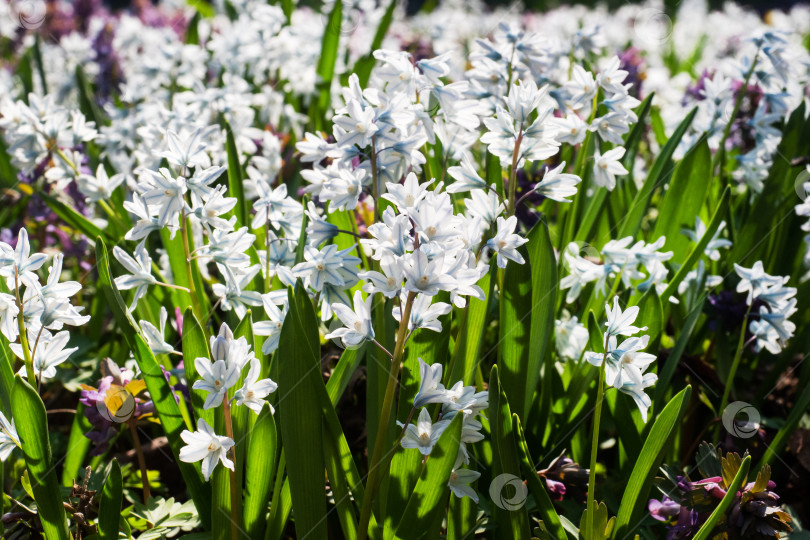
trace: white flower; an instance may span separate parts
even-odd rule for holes
[[[162,152],[161,156],[166,158],[169,163],[178,167],[188,169],[194,168],[198,166],[206,167],[210,164],[210,160],[204,152],[206,148],[205,142],[203,142],[202,137],[207,128],[199,128],[183,139],[175,132],[169,129],[166,134],[166,140],[169,150]]]
[[[109,199],[114,191],[125,179],[127,175],[121,174],[116,174],[111,177],[108,176],[103,164],[99,164],[95,176],[88,174],[82,174],[78,176],[76,180],[79,190],[86,198],[86,202],[97,202]]]
[[[555,342],[558,355],[560,359],[571,360],[575,360],[579,359],[588,343],[589,337],[588,330],[579,322],[577,316],[555,320]]]
[[[254,335],[266,337],[262,347],[262,354],[268,355],[275,351],[278,347],[284,319],[286,315],[286,305],[280,310],[273,300],[272,292],[262,295],[262,303],[268,320],[258,321],[254,324]]]
[[[419,408],[431,403],[442,403],[445,401],[446,391],[441,382],[443,367],[441,363],[437,363],[429,365],[420,358],[418,358],[420,373],[420,388],[413,400],[413,408]]]
[[[140,320],[139,324],[149,346],[154,354],[168,354],[173,352],[174,348],[166,342],[164,338],[165,330],[168,314],[165,307],[161,306],[159,317],[160,329],[156,328],[153,324],[145,320]]]
[[[500,268],[506,268],[507,263],[507,259],[514,261],[519,264],[524,264],[525,261],[522,255],[516,249],[526,243],[528,239],[522,237],[514,232],[517,225],[517,220],[516,216],[512,216],[507,219],[500,217],[497,218],[497,232],[495,236],[487,242],[487,246],[497,253],[497,263]]]
[[[572,80],[566,83],[564,87],[569,93],[570,97],[567,104],[575,111],[582,109],[590,110],[590,105],[599,88],[594,80],[592,73],[587,71],[578,64],[574,64],[572,71]]]
[[[44,263],[48,257],[43,253],[36,253],[30,256],[30,247],[27,230],[22,226],[19,230],[16,246],[14,249],[4,242],[0,242],[0,275],[6,276],[8,287],[13,290],[17,288],[17,279],[22,284],[33,287],[39,283],[39,278],[35,273]]]
[[[209,409],[219,406],[227,395],[229,389],[236,385],[241,375],[241,368],[236,364],[230,364],[223,360],[218,360],[212,363],[208,358],[202,357],[195,358],[195,368],[201,379],[195,381],[192,388],[196,390],[202,390],[208,392],[204,405],[204,409]]]
[[[469,484],[477,480],[482,475],[479,472],[466,469],[454,469],[451,473],[448,483],[448,486],[454,495],[459,498],[468,497],[478,504],[478,495],[475,491]]]
[[[56,376],[56,367],[66,361],[71,354],[76,351],[79,347],[65,348],[70,338],[69,332],[63,331],[53,335],[46,330],[42,330],[39,340],[29,341],[29,347],[35,347],[35,351],[30,351],[33,362],[34,373],[40,380],[45,381],[52,379]],[[12,342],[9,346],[16,356],[20,359],[24,358],[22,345]],[[24,377],[28,374],[23,366],[17,374]],[[29,381],[32,385],[35,381]]]
[[[594,157],[594,164],[593,171],[595,184],[599,186],[606,187],[608,191],[612,191],[616,185],[615,175],[625,175],[629,173],[619,161],[625,155],[625,148],[621,147],[617,147],[606,152],[602,155],[597,151]]]
[[[186,444],[180,451],[179,457],[182,462],[191,463],[202,461],[201,468],[204,477],[207,482],[218,462],[222,462],[223,466],[233,471],[235,465],[227,456],[228,451],[234,446],[234,442],[231,438],[217,435],[208,423],[204,419],[200,418],[197,423],[197,431],[193,432],[185,430],[181,433],[181,438]]]
[[[158,207],[158,225],[164,228],[167,224],[176,225],[178,214],[186,205],[184,197],[187,190],[186,180],[182,177],[173,177],[170,171],[163,167],[157,172],[146,169],[139,179],[145,188],[141,196],[147,205]]]
[[[448,168],[447,172],[455,181],[447,186],[446,191],[449,193],[457,193],[467,191],[474,189],[487,189],[488,187],[486,182],[478,173],[469,153],[465,153],[461,160],[460,166],[453,166]]]
[[[134,288],[136,289],[132,303],[129,307],[129,311],[133,311],[137,305],[139,299],[146,295],[148,287],[157,283],[157,279],[151,274],[151,267],[152,261],[143,243],[140,243],[136,249],[133,258],[118,246],[114,246],[113,251],[113,255],[130,274],[114,278],[115,284],[118,289],[123,290]]]
[[[786,281],[783,277],[769,275],[764,270],[762,261],[756,261],[752,268],[747,269],[734,262],[734,268],[736,272],[741,279],[737,286],[737,292],[748,292],[746,301],[750,305],[754,298],[758,297],[766,287],[776,285],[781,285]]]
[[[619,304],[619,298],[614,296],[613,309],[608,305],[605,306],[607,317],[605,337],[622,335],[625,336],[630,336],[640,331],[646,330],[647,326],[639,328],[632,325],[635,321],[639,313],[639,306],[632,306],[623,312]]]
[[[401,441],[402,448],[411,449],[416,448],[425,456],[429,455],[443,432],[449,424],[450,420],[442,420],[432,425],[430,414],[425,407],[420,412],[417,423],[408,425]],[[404,424],[397,422],[400,427],[404,427]]]
[[[644,391],[647,388],[653,385],[657,382],[657,375],[653,373],[646,373],[640,381],[628,380],[623,381],[622,385],[616,387],[619,391],[631,396],[639,408],[643,421],[647,423],[647,413],[648,409],[651,405],[651,401]]]
[[[19,436],[17,433],[13,418],[10,423],[1,411],[0,413],[0,462],[5,462],[15,447],[21,447]]]
[[[441,290],[452,290],[455,283],[454,279],[444,273],[444,256],[440,255],[429,262],[427,255],[420,249],[408,255],[404,260],[404,265],[403,269],[406,280],[404,290],[411,292],[421,293],[430,296],[437,294]]]
[[[441,323],[438,318],[450,312],[451,308],[449,304],[442,302],[432,303],[433,297],[421,294],[417,294],[412,305],[408,326],[409,332],[419,328],[429,329],[437,332],[441,332]],[[401,308],[397,306],[392,309],[392,315],[396,321],[401,321]],[[407,295],[403,295],[402,302],[405,302]]]
[[[266,402],[265,398],[277,389],[277,384],[269,378],[260,380],[261,363],[258,359],[252,358],[250,364],[249,372],[245,379],[244,385],[234,395],[237,405],[244,405],[253,410],[256,414],[260,414],[262,408]],[[269,408],[273,413],[273,406]]]
[[[609,338],[608,350],[607,355],[591,352],[586,353],[585,359],[590,363],[598,367],[606,356],[605,374],[606,378],[606,383],[610,386],[618,387],[628,380],[640,383],[642,374],[656,358],[653,354],[639,352],[648,345],[649,339],[648,334],[640,337],[631,337],[623,341],[622,346],[617,346],[617,339],[614,335]]]
[[[566,163],[562,162],[552,170],[547,168],[541,181],[535,185],[534,190],[537,193],[557,202],[572,202],[566,197],[571,197],[577,193],[576,185],[582,181],[577,175],[560,172],[564,169]]]
[[[344,304],[340,303],[335,303],[331,305],[332,309],[345,326],[337,329],[324,337],[328,339],[340,338],[345,347],[355,347],[366,340],[370,340],[374,338],[374,331],[371,322],[371,303],[373,299],[373,295],[369,295],[364,301],[360,291],[355,291],[354,296],[354,311]]]
[[[725,221],[721,221],[715,233],[706,246],[705,253],[711,260],[716,261],[720,258],[719,248],[727,248],[731,246],[733,242],[719,237],[726,224]],[[695,226],[694,231],[689,229],[681,229],[682,234],[686,235],[693,242],[698,243],[705,234],[707,227],[697,215],[695,218]]]

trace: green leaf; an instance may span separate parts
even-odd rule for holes
[[[526,401],[527,374],[531,333],[532,289],[532,269],[530,264],[518,264],[510,261],[503,274],[500,302],[499,339],[498,350],[498,364],[501,371],[500,380],[506,393],[511,399],[510,404],[522,414],[526,406]],[[518,249],[525,260],[529,259],[528,246],[524,245]]]
[[[702,312],[702,307],[706,298],[703,297],[690,313],[685,322],[681,327],[674,346],[670,352],[665,364],[658,374],[658,379],[656,383],[652,401],[655,412],[657,414],[658,405],[663,400],[665,392],[669,387],[670,382],[681,357],[695,328],[698,319]]]
[[[257,418],[250,434],[246,455],[245,474],[245,496],[243,512],[245,529],[253,540],[263,538],[266,522],[266,512],[273,484],[273,480],[276,469],[276,460],[278,452],[277,429],[269,404],[265,404]]]
[[[94,239],[100,236],[107,241],[112,241],[105,231],[104,231],[74,209],[66,205],[52,196],[40,191],[38,195],[53,211],[58,216],[68,224],[82,233],[89,239]]]
[[[245,194],[243,182],[243,175],[241,163],[233,131],[229,123],[225,120],[226,142],[228,169],[228,196],[233,197],[237,199],[237,203],[234,208],[233,213],[236,217],[236,230],[241,227],[250,225],[249,218],[248,200]]]
[[[86,457],[92,441],[84,435],[93,429],[92,425],[85,415],[85,406],[79,402],[73,419],[65,457],[61,480],[62,486],[67,487],[72,487],[74,480],[78,478],[78,474]]]
[[[726,513],[734,502],[738,491],[745,481],[750,467],[751,457],[747,455],[743,460],[733,480],[721,502],[713,511],[694,537],[694,540],[707,540],[713,536],[712,534],[715,527],[726,514]]]
[[[666,303],[669,299],[677,290],[678,286],[697,263],[700,258],[704,253],[707,245],[719,227],[723,217],[726,213],[730,195],[730,189],[726,187],[711,220],[706,229],[706,231],[700,240],[692,249],[683,264],[664,290],[660,297],[661,303]]]
[[[350,379],[359,365],[365,352],[365,347],[355,349],[345,349],[341,355],[332,373],[327,382],[326,387],[330,399],[333,404],[337,403],[348,385]]]
[[[448,481],[457,457],[461,435],[462,420],[463,414],[457,414],[442,434],[427,460],[401,518],[396,530],[396,536],[405,540],[421,538],[426,534],[439,512],[443,513],[445,505],[440,503],[445,497],[449,490]]]
[[[672,155],[692,122],[697,112],[697,106],[690,112],[677,128],[662,149],[655,161],[642,187],[637,193],[623,219],[618,237],[635,236],[640,226],[653,194],[657,187],[665,181],[672,169],[671,162]]]
[[[544,483],[538,476],[535,463],[532,461],[528,445],[525,438],[523,429],[518,416],[514,414],[512,418],[516,431],[518,444],[520,448],[521,460],[521,469],[527,481],[527,486],[537,505],[545,528],[556,538],[563,539],[568,538],[559,516],[549,496]]]
[[[109,303],[127,342],[135,357],[163,428],[183,479],[205,526],[209,526],[207,520],[211,515],[210,490],[204,485],[201,473],[198,465],[183,462],[179,460],[180,447],[184,446],[179,434],[186,426],[174,394],[153,354],[140,333],[139,328],[126,309],[120,293],[111,278],[107,251],[103,240],[99,237],[96,242],[96,253],[99,284]]]
[[[687,407],[691,393],[691,386],[687,386],[672,399],[662,411],[650,430],[630,476],[625,485],[624,493],[617,514],[612,538],[625,538],[631,531],[631,524],[637,523],[641,513],[645,511],[649,493],[654,477],[673,438],[677,427]]]
[[[366,87],[375,63],[375,59],[372,53],[382,47],[383,40],[392,22],[395,9],[397,4],[396,0],[390,0],[387,8],[383,16],[380,21],[369,49],[369,53],[357,60],[351,72],[357,74],[361,89]]]
[[[36,390],[26,381],[16,375],[11,402],[12,413],[20,440],[22,450],[31,482],[31,487],[37,506],[37,510],[46,538],[51,539],[66,540],[70,538],[67,520],[53,463],[45,407]]]
[[[195,417],[204,419],[210,426],[214,426],[215,418],[215,412],[213,408],[207,410],[203,407],[207,393],[206,391],[192,388],[195,381],[199,379],[199,375],[195,367],[195,360],[200,357],[211,359],[209,343],[202,328],[194,315],[190,307],[185,310],[183,319],[182,338],[183,363],[192,407]]]
[[[486,325],[487,314],[494,289],[497,273],[497,266],[494,260],[490,262],[490,270],[478,281],[478,285],[484,292],[486,296],[484,301],[469,296],[464,314],[461,318],[461,330],[456,342],[456,347],[451,360],[450,368],[446,372],[445,384],[448,388],[461,379],[465,385],[471,385],[475,371],[476,365],[480,358],[480,351]]]
[[[288,289],[289,311],[285,318],[281,332],[278,352],[279,392],[279,409],[278,416],[284,448],[297,536],[315,539],[327,537],[322,426],[323,416],[320,404],[314,398],[317,384],[323,385],[320,373],[320,349],[317,319],[310,299],[299,280],[294,290]]]
[[[540,220],[529,233],[527,245],[529,258],[526,264],[530,264],[531,272],[531,302],[530,342],[525,374],[526,384],[523,418],[528,418],[530,409],[542,369],[543,375],[541,397],[544,411],[550,411],[552,394],[551,383],[552,379],[551,372],[554,368],[553,357],[546,351],[555,327],[555,310],[558,284],[557,275],[557,261],[546,223]]]
[[[77,64],[75,71],[80,110],[88,120],[94,121],[97,128],[109,124],[106,117],[102,113],[95,100],[94,94],[85,74],[81,64]]]
[[[702,207],[709,187],[711,155],[707,140],[703,139],[687,153],[675,169],[670,185],[659,208],[652,239],[657,239],[662,236],[667,236],[663,251],[674,251],[673,260],[682,261],[687,254],[689,239],[680,232],[682,228],[693,229],[695,217]]]
[[[117,540],[119,537],[119,523],[121,515],[121,509],[123,498],[123,483],[120,466],[117,460],[113,458],[110,471],[104,484],[99,505],[99,510],[98,525],[99,537],[103,540]]]
[[[492,440],[493,462],[492,470],[493,478],[502,475],[509,475],[521,478],[520,461],[510,407],[506,395],[501,387],[497,365],[492,367],[489,380],[489,404],[488,415]],[[508,511],[495,504],[494,513],[495,522],[498,528],[498,538],[509,538],[522,539],[530,537],[530,532],[528,516],[525,506],[512,511]]]
[[[343,0],[337,0],[328,18],[323,35],[320,55],[317,68],[319,94],[316,114],[325,116],[330,105],[331,85],[334,74],[338,54],[340,50],[339,43],[342,30],[343,17],[342,13],[343,7]],[[317,121],[321,120],[320,116]]]

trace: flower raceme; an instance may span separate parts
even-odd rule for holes
[[[643,352],[649,342],[649,336],[629,337],[619,344],[617,336],[632,336],[648,328],[633,326],[640,310],[638,306],[632,306],[622,311],[618,297],[614,297],[613,306],[605,305],[607,315],[606,328],[604,335],[605,352],[601,353],[591,351],[585,352],[584,357],[589,363],[605,370],[606,384],[632,397],[638,407],[644,421],[647,422],[647,411],[652,403],[644,391],[656,382],[658,376],[653,373],[643,373],[655,360],[655,355]]]
[[[245,406],[258,415],[267,402],[266,397],[277,389],[277,384],[270,379],[260,379],[261,363],[255,356],[245,337],[235,338],[227,324],[223,323],[217,335],[210,337],[211,359],[199,356],[195,361],[195,368],[200,379],[194,382],[193,389],[206,392],[204,409],[210,409],[222,406],[226,414],[230,415],[230,401],[234,400],[236,406]],[[234,463],[227,457],[230,450],[235,444],[231,434],[224,436],[217,435],[209,424],[200,418],[195,432],[184,430],[181,436],[186,445],[180,451],[180,460],[191,463],[201,461],[203,474],[207,481],[219,461],[227,468],[234,470]],[[231,392],[242,377],[244,368],[250,365],[242,387]],[[229,419],[225,425],[231,425]]]

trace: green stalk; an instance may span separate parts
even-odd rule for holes
[[[366,540],[368,536],[368,529],[372,508],[372,503],[377,490],[384,477],[386,470],[381,471],[379,466],[382,458],[383,448],[388,430],[400,370],[412,305],[416,296],[415,292],[409,292],[402,314],[398,331],[396,346],[391,365],[372,457],[369,466],[369,472],[365,495],[363,499],[358,527],[359,533],[358,540]]]
[[[188,223],[186,218],[185,209],[184,209],[181,216],[181,232],[184,250],[187,276],[193,311],[201,324],[205,327],[207,319],[203,314],[195,284],[191,267],[191,259],[188,232]]]
[[[508,186],[509,190],[507,214],[509,218],[515,213],[516,205],[516,172],[520,147],[523,137],[523,125],[521,123],[514,147],[510,172],[509,182]]]
[[[603,361],[599,373],[599,377],[597,385],[597,398],[595,408],[592,440],[591,445],[589,479],[587,497],[587,531],[588,535],[585,540],[589,540],[594,537],[593,532],[595,508],[596,461],[597,455],[602,403],[604,395],[605,368],[607,357],[608,343],[608,339],[606,336],[604,347],[605,351],[603,357]]]
[[[378,170],[376,146],[376,136],[372,136],[371,141],[371,164],[372,186],[372,196],[374,200],[374,222],[379,221],[381,217],[380,206],[380,191],[378,179]]]
[[[231,457],[234,463],[233,470],[229,469],[229,477],[231,504],[230,503],[232,539],[240,538],[238,525],[240,513],[239,508],[239,496],[236,475],[236,451],[235,446],[231,448]],[[234,438],[230,402],[227,392],[223,399],[223,410],[226,432],[226,436],[233,440]]]
[[[728,403],[728,400],[733,383],[745,346],[745,336],[748,324],[748,319],[752,305],[749,305],[746,311],[738,340],[737,348],[728,375],[722,396],[720,407],[718,411],[721,416]],[[717,435],[716,439],[719,438],[720,428],[718,423]]]
[[[21,347],[22,347],[27,378],[32,387],[36,385],[36,380],[33,367],[33,360],[29,346],[23,313],[23,306],[20,295],[20,287],[18,270],[15,262],[14,268],[15,276],[15,300],[18,310],[18,317],[17,315]]]

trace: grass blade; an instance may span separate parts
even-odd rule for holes
[[[66,540],[70,538],[66,515],[60,493],[59,485],[53,465],[45,407],[38,393],[28,382],[17,375],[12,393],[11,408],[20,440],[22,451],[30,478],[31,485],[39,516],[46,538],[51,539]]]

